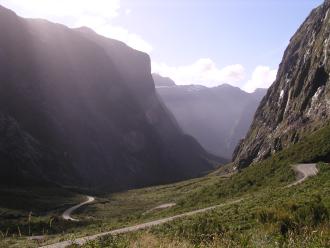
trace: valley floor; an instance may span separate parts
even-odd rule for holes
[[[107,195],[95,195],[95,201],[78,209],[69,216],[80,221],[67,221],[62,218],[65,210],[78,203],[86,201],[86,196],[66,190],[56,189],[43,189],[37,188],[23,189],[0,189],[0,198],[7,202],[6,207],[0,206],[0,247],[38,247],[39,245],[52,243],[61,240],[70,240],[76,237],[84,236],[112,230],[118,228],[141,223],[143,221],[150,221],[176,214],[184,212],[185,208],[181,210],[177,205],[170,208],[157,208],[161,205],[171,202],[179,203],[188,195],[198,191],[205,186],[214,184],[222,177],[214,174],[209,176],[173,184],[133,190]],[[50,191],[51,198],[46,194]],[[32,212],[26,210],[32,208]]]
[[[6,200],[7,205],[0,205],[1,234],[0,247],[36,247],[96,234],[160,219],[224,203],[221,207],[189,216],[133,233],[118,235],[109,235],[87,243],[82,247],[330,247],[329,213],[330,209],[330,166],[326,163],[317,163],[318,174],[299,184],[285,187],[295,181],[295,172],[291,166],[300,162],[304,163],[321,161],[329,155],[330,147],[330,126],[315,133],[299,143],[265,161],[261,162],[228,177],[229,165],[205,177],[169,185],[158,186],[107,195],[96,195],[96,201],[77,210],[72,217],[80,220],[79,222],[65,221],[60,217],[65,209],[85,200],[84,196],[63,190],[53,191],[51,200],[39,189],[29,191],[30,197],[26,197],[27,192],[1,189],[1,198]],[[177,203],[169,208],[154,208],[165,203]],[[27,239],[32,235],[45,235],[45,238],[34,240]],[[35,208],[32,214],[25,209]],[[17,205],[24,199],[24,205]],[[31,196],[36,197],[32,202]],[[244,200],[236,202],[239,198]],[[46,203],[44,199],[49,199]]]
[[[80,238],[74,240],[70,240],[57,243],[50,245],[44,246],[44,248],[64,248],[72,244],[78,244],[83,245],[89,242],[94,241],[105,236],[113,235],[117,235],[129,233],[138,231],[157,226],[179,219],[192,216],[214,210],[223,207],[230,205],[239,203],[246,199],[242,198],[237,200],[233,201],[226,202],[218,205],[187,212],[182,214],[176,215],[169,217],[137,225],[114,230],[108,232],[100,233],[93,235]],[[286,188],[295,186],[303,182],[312,176],[316,176],[318,172],[317,165],[315,164],[299,164],[292,167],[296,172],[297,176],[297,180],[293,183],[286,186]],[[65,211],[62,217],[67,220],[78,221],[77,219],[73,219],[70,215],[72,212],[74,210],[89,203],[94,201],[94,197],[88,197],[87,196],[88,200],[73,207]],[[175,206],[177,204],[164,204],[147,211],[145,213],[152,211]]]

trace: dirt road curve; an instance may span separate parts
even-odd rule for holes
[[[62,218],[65,220],[76,221],[80,221],[77,219],[75,219],[71,217],[71,214],[76,210],[81,207],[94,201],[95,201],[95,198],[93,197],[87,196],[87,200],[84,202],[74,206],[66,210],[65,211],[62,215]]]
[[[72,244],[77,244],[81,245],[86,243],[88,241],[95,240],[103,236],[109,235],[113,235],[126,233],[140,230],[148,228],[166,223],[183,217],[191,216],[196,214],[205,212],[216,209],[216,208],[240,202],[242,199],[234,201],[206,208],[198,210],[192,211],[178,215],[150,222],[129,227],[118,229],[111,231],[98,234],[77,239],[73,241],[65,241],[58,243],[46,246],[41,247],[44,248],[64,248]]]
[[[65,241],[58,243],[46,246],[40,248],[64,248],[74,243],[80,245],[84,244],[88,241],[95,240],[103,236],[120,234],[137,231],[159,225],[181,218],[194,215],[200,213],[206,212],[220,207],[232,204],[237,203],[244,199],[240,199],[235,201],[234,201],[214,206],[177,215],[170,217],[129,227],[118,229],[111,231],[98,234],[77,239],[73,241]],[[311,176],[315,176],[318,172],[316,164],[298,164],[293,167],[297,174],[297,181],[285,187],[291,187],[301,183]],[[90,202],[94,201],[94,198],[90,197],[89,196],[88,201],[73,207],[69,209],[63,214],[63,219],[64,216],[68,217],[72,220],[76,220],[70,217],[71,213],[78,208]]]
[[[291,187],[299,184],[303,182],[308,178],[312,176],[315,176],[318,172],[318,170],[315,163],[311,164],[298,164],[294,166],[294,170],[296,171],[297,175],[297,181],[285,187]]]

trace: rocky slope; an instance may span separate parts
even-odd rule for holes
[[[252,125],[246,137],[237,148],[234,154],[233,158],[239,167],[244,167],[256,161],[261,160],[278,151],[300,140],[304,135],[313,131],[325,125],[329,122],[330,112],[330,85],[329,81],[330,63],[329,57],[330,55],[330,1],[328,0],[319,7],[313,10],[309,16],[292,38],[281,63],[276,80],[268,91],[266,96],[262,101],[257,111]]]
[[[209,154],[191,137],[184,134],[165,106],[158,99],[150,70],[150,59],[148,55],[132,49],[120,42],[102,37],[87,28],[73,30],[61,25],[41,20],[24,19],[17,16],[10,10],[0,7],[0,141],[0,184],[23,185],[53,183],[81,187],[115,190],[179,180],[200,175],[214,166],[212,159],[218,160]]]
[[[236,87],[228,85],[223,85],[212,88],[208,88],[203,86],[197,85],[180,86],[172,85],[164,86],[164,81],[169,81],[159,76],[155,77],[156,90],[163,100],[165,104],[172,112],[183,130],[197,139],[205,149],[212,153],[225,158],[230,159],[235,148],[239,141],[245,136],[252,121],[255,112],[266,90],[260,89],[251,94],[245,92]]]

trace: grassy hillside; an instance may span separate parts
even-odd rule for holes
[[[84,247],[103,247],[107,245],[111,247],[150,247],[150,243],[157,247],[330,247],[330,226],[329,222],[330,200],[330,168],[328,163],[319,163],[318,166],[320,171],[318,175],[295,187],[285,188],[288,183],[294,180],[294,174],[290,165],[301,162],[311,162],[322,161],[329,162],[330,144],[330,127],[326,127],[305,138],[299,143],[292,146],[269,159],[244,170],[227,180],[215,180],[213,184],[208,185],[190,193],[180,201],[177,208],[186,209],[196,208],[225,201],[234,198],[243,198],[241,202],[234,205],[229,205],[210,212],[176,221],[142,232],[116,237],[108,237],[89,244]]]
[[[15,189],[11,189],[12,197],[0,195],[1,199],[5,199],[7,207],[3,207],[4,201],[0,200],[0,247],[38,247],[38,242],[31,241],[27,240],[28,236],[33,236],[46,234],[46,238],[44,244],[52,243],[56,241],[112,230],[112,229],[156,219],[174,214],[178,212],[184,212],[185,209],[177,208],[155,211],[148,211],[151,209],[165,203],[182,201],[186,196],[195,192],[208,185],[212,185],[220,180],[226,180],[226,176],[222,179],[217,175],[210,175],[205,177],[190,180],[179,183],[133,190],[111,194],[90,194],[96,196],[96,201],[88,206],[83,207],[74,213],[74,217],[79,219],[81,222],[68,222],[61,219],[61,215],[66,208],[85,200],[81,194],[75,193],[60,189],[53,189],[51,192],[51,197],[47,195],[48,189],[33,189],[27,190]],[[29,221],[29,214],[33,205],[33,213]]]
[[[234,196],[240,196],[249,193],[257,192],[262,189],[268,188],[272,189],[285,186],[291,181],[293,181],[295,177],[294,171],[292,169],[291,165],[297,163],[320,162],[330,162],[330,125],[315,132],[311,135],[307,136],[300,142],[291,146],[287,149],[278,153],[267,160],[257,163],[244,170],[232,177],[227,181],[220,181],[210,186],[207,186],[203,188],[198,192],[187,197],[182,204],[187,206],[196,204],[195,198],[202,204],[233,197]]]
[[[280,247],[322,247],[326,247],[329,243],[330,230],[329,225],[330,197],[330,169],[327,163],[319,163],[320,173],[302,184],[291,188],[284,187],[296,179],[291,165],[299,162],[329,162],[330,142],[330,126],[321,130],[317,131],[300,142],[266,160],[229,177],[225,174],[230,170],[231,164],[205,177],[173,184],[128,191],[109,195],[97,195],[96,202],[79,210],[74,216],[82,221],[75,223],[64,222],[59,216],[68,202],[80,202],[82,196],[78,194],[68,195],[62,193],[50,202],[56,202],[52,211],[41,216],[36,213],[29,224],[27,217],[29,213],[25,207],[24,217],[19,222],[15,219],[7,219],[4,223],[5,214],[1,222],[0,246],[9,247],[37,247],[39,243],[32,241],[27,241],[26,237],[29,233],[29,226],[33,230],[32,235],[48,234],[42,244],[46,244],[65,239],[87,235],[173,215],[195,209],[232,201],[234,199],[243,199],[240,203],[225,206],[210,212],[179,220],[142,232],[116,237],[108,237],[90,244],[85,247],[150,247],[150,243],[155,247],[238,247]],[[178,203],[175,207],[168,209],[148,211],[156,206],[172,202]],[[44,205],[39,200],[40,208],[51,208],[50,204]]]

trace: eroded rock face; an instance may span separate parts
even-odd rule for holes
[[[261,103],[256,113],[254,121],[246,137],[236,149],[233,155],[233,159],[240,168],[245,167],[254,162],[259,161],[301,139],[301,137],[323,126],[329,122],[330,110],[330,85],[329,81],[330,63],[330,1],[326,0],[324,4],[312,11],[310,15],[292,38],[288,47],[286,50],[278,72],[276,80],[270,88]]]

